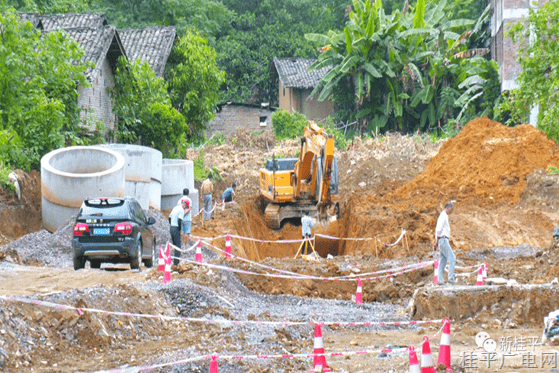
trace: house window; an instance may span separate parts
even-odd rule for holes
[[[260,127],[266,127],[267,125],[267,116],[260,116]]]

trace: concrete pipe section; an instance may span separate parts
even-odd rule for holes
[[[125,161],[125,195],[133,197],[140,203],[141,207],[145,210],[152,208],[159,210],[161,206],[161,194],[162,154],[160,151],[144,146],[124,144],[103,144],[95,147],[108,148],[122,155]]]
[[[78,146],[59,149],[46,154],[41,160],[41,176],[42,212],[43,224],[48,231],[53,232],[65,223],[77,213],[83,201],[88,198],[107,197],[123,197],[125,193],[125,164],[124,157],[118,153],[104,148]]]
[[[189,189],[189,196],[193,203],[192,210],[192,214],[197,214],[199,210],[199,196],[198,192],[194,187],[194,166],[193,161],[176,159],[163,159],[161,193],[161,210],[170,210],[175,206],[182,195],[184,187]]]

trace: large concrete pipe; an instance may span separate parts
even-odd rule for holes
[[[125,193],[125,175],[124,168],[125,164],[123,156],[109,149],[90,147],[78,146],[59,149],[46,154],[41,160],[42,217],[45,228],[52,232],[69,220],[79,209],[83,201],[88,198],[105,197],[123,197]]]
[[[194,189],[194,166],[193,161],[176,159],[163,159],[161,193],[161,210],[170,210],[175,206],[182,195],[184,187],[189,189],[189,196],[193,203],[192,212],[194,214],[198,213],[199,209],[199,197],[198,190]]]
[[[149,203],[150,207],[161,211],[161,193],[162,171],[162,154],[159,150],[151,149],[152,153],[151,164],[151,171],[150,192],[150,196]]]
[[[160,151],[144,146],[124,144],[104,144],[99,146],[104,148],[108,148],[122,155],[125,161],[125,195],[133,197],[138,201],[143,209],[146,210],[151,207],[160,210],[161,168],[162,153]]]

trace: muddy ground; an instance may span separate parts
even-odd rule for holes
[[[377,238],[366,242],[315,242],[320,255],[334,254],[334,258],[311,262],[293,259],[299,244],[260,243],[233,239],[233,254],[283,270],[326,277],[365,273],[438,258],[432,247],[435,221],[447,199],[457,199],[456,211],[450,216],[451,240],[461,267],[488,262],[488,275],[539,288],[524,294],[519,288],[507,287],[494,291],[474,289],[476,274],[458,278],[459,285],[471,290],[449,292],[432,288],[432,267],[381,280],[363,281],[363,305],[352,303],[356,282],[283,279],[237,274],[184,263],[174,269],[170,285],[161,284],[160,273],[144,267],[139,271],[130,271],[127,265],[105,265],[100,269],[71,269],[71,222],[53,235],[40,228],[40,174],[22,174],[24,199],[21,205],[4,191],[0,195],[0,213],[7,222],[0,229],[0,295],[19,296],[77,307],[124,312],[218,320],[271,321],[384,321],[429,320],[441,317],[452,317],[452,363],[455,371],[552,371],[549,365],[542,368],[543,356],[557,351],[555,346],[535,346],[538,369],[526,366],[520,352],[499,370],[500,360],[488,369],[474,338],[482,329],[498,342],[503,338],[542,337],[542,317],[559,306],[555,299],[559,254],[551,246],[551,232],[559,221],[559,190],[557,177],[544,171],[548,163],[556,162],[556,149],[528,127],[512,131],[480,119],[455,139],[433,143],[424,138],[393,135],[355,143],[350,149],[339,150],[341,219],[315,231],[332,236]],[[104,370],[170,362],[208,354],[233,355],[311,353],[314,346],[312,325],[239,325],[138,318],[59,309],[0,299],[0,370],[10,372],[33,371],[55,372]],[[237,182],[237,204],[216,211],[211,222],[193,221],[193,235],[211,237],[229,233],[266,240],[300,239],[300,225],[289,221],[278,231],[267,229],[262,218],[262,201],[258,199],[258,170],[267,156],[296,156],[297,141],[278,144],[268,135],[259,139],[240,132],[235,141],[204,148],[206,166],[218,168],[223,178],[215,183],[215,199],[231,182]],[[322,327],[326,352],[377,350],[393,347],[419,346],[424,335],[434,338],[431,347],[437,360],[440,324],[425,326]],[[336,372],[408,372],[407,354],[401,349],[394,353],[335,357],[327,361]],[[311,368],[313,359],[218,360],[221,372],[304,372]],[[219,265],[263,274],[263,269],[238,260],[226,259],[204,246],[204,260]],[[209,360],[156,368],[157,372],[208,372]],[[149,211],[157,219],[156,234],[160,243],[168,239],[168,224],[163,213]],[[479,359],[477,368],[467,368],[462,356],[474,352]],[[395,241],[403,228],[407,231],[404,241],[394,247],[381,244]],[[211,243],[224,249],[223,239]],[[198,155],[193,149],[186,154],[191,159]],[[191,251],[183,258],[193,260]],[[505,155],[515,159],[508,164]]]

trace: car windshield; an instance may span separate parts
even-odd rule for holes
[[[80,211],[80,217],[85,216],[129,219],[129,209],[128,205],[121,200],[114,200],[108,199],[110,200],[98,201],[100,200],[88,201],[84,202]]]

